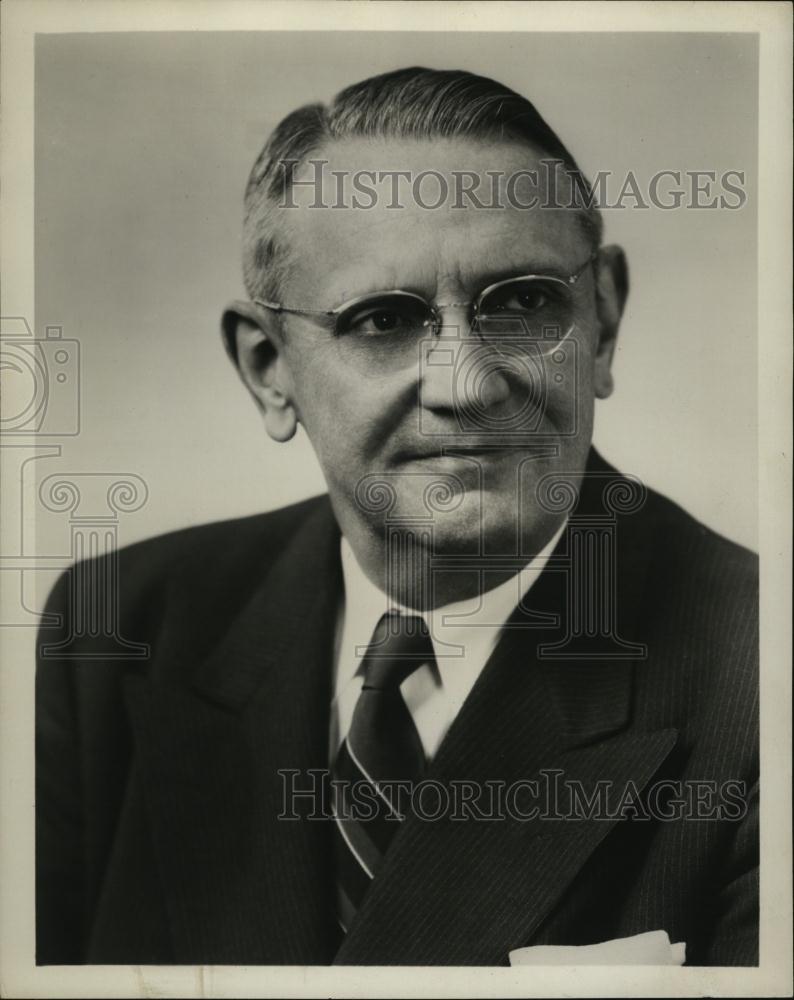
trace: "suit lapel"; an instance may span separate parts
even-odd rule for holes
[[[133,722],[178,961],[244,963],[313,963],[330,961],[337,940],[332,915],[327,823],[278,818],[284,810],[284,771],[302,771],[296,785],[305,787],[306,771],[327,766],[328,712],[334,629],[339,593],[338,536],[329,508],[324,506],[300,529],[226,633],[226,637],[198,669],[193,690],[171,689],[137,680],[130,683],[128,701]]]
[[[641,792],[676,744],[677,731],[640,732],[630,726],[635,662],[547,659],[538,655],[538,647],[562,640],[566,580],[562,569],[569,540],[567,531],[530,596],[531,609],[515,611],[494,653],[440,747],[427,776],[449,788],[453,782],[472,782],[485,791],[480,801],[484,812],[490,810],[489,784],[517,792],[500,819],[444,818],[433,821],[409,814],[334,961],[338,964],[506,964],[508,951],[529,944],[576,875],[618,820],[617,805],[626,790]],[[645,574],[646,530],[627,521],[621,543],[621,576],[617,595],[621,636],[633,639]],[[563,819],[572,814],[571,789],[578,786],[589,798],[601,780],[610,782],[606,817]],[[593,499],[584,493],[581,506],[587,511]]]
[[[514,657],[490,664],[446,740],[428,776],[449,788],[453,782],[474,782],[486,790],[490,781],[504,789],[528,779],[538,783],[506,801],[502,818],[426,821],[414,814],[407,819],[335,960],[336,964],[505,964],[509,950],[528,944],[591,854],[611,830],[616,819],[565,819],[571,812],[569,789],[577,782],[589,797],[604,778],[611,782],[610,804],[630,782],[640,792],[675,745],[676,732],[602,734],[586,746],[585,730],[563,736],[560,729],[561,717],[549,707],[553,697],[541,670]],[[623,700],[628,679],[624,664],[616,672],[602,666],[597,667],[618,702]],[[550,818],[520,819],[536,806]],[[556,698],[570,706],[574,699],[558,690]],[[488,809],[487,793],[480,802]]]
[[[601,818],[566,820],[571,811],[569,788],[577,782],[589,797],[600,780],[608,779],[620,791],[631,781],[640,792],[676,743],[675,730],[647,733],[624,732],[581,746],[561,738],[557,713],[549,710],[549,691],[541,672],[515,659],[491,664],[451,732],[427,777],[449,788],[453,782],[473,782],[486,790],[490,781],[503,790],[527,779],[538,783],[506,801],[502,818],[426,821],[414,814],[408,817],[336,958],[336,964],[505,964],[509,950],[527,945],[592,853],[612,829],[615,820]],[[519,812],[529,816],[533,805],[551,818],[519,819]],[[480,802],[487,811],[490,797],[486,791]],[[609,682],[621,688],[623,679],[613,677]]]

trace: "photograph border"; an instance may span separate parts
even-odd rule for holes
[[[791,75],[792,53],[791,9],[788,3],[661,2],[657,4],[606,2],[449,3],[441,2],[286,2],[118,0],[111,5],[98,0],[7,0],[2,6],[2,260],[3,316],[25,317],[34,330],[34,37],[45,32],[378,30],[411,31],[619,31],[756,32],[760,39],[758,198],[759,202],[759,369],[759,544],[761,564],[761,944],[759,968],[591,967],[547,968],[459,968],[144,966],[35,967],[34,958],[33,656],[35,629],[0,629],[0,815],[3,819],[0,840],[0,994],[11,997],[310,996],[783,996],[791,993],[791,637],[791,235]],[[28,538],[36,537],[33,506],[23,512]],[[0,574],[0,600],[10,599],[9,574]],[[3,522],[1,551],[11,529]]]

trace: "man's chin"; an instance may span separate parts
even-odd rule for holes
[[[552,525],[546,533],[545,517],[539,511],[536,516],[532,505],[517,504],[514,489],[508,491],[451,489],[440,481],[436,486],[425,491],[422,496],[399,497],[384,526],[391,535],[413,535],[422,546],[437,556],[463,556],[492,555],[515,556],[533,550],[526,547],[537,541],[541,548],[545,542],[544,535],[553,531]]]

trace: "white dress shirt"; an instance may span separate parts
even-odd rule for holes
[[[565,527],[564,521],[543,550],[514,576],[494,588],[472,598],[421,613],[404,608],[377,588],[362,571],[346,538],[341,538],[341,556],[345,596],[338,627],[333,701],[331,707],[330,758],[332,762],[348,731],[362,684],[361,662],[379,619],[389,610],[399,610],[408,615],[420,615],[428,626],[436,658],[436,665],[426,664],[414,671],[401,685],[401,693],[412,715],[428,760],[432,758],[494,649],[504,624],[542,572]]]

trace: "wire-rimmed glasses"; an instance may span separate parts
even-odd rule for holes
[[[409,362],[417,357],[417,344],[426,338],[438,335],[445,324],[442,311],[453,308],[470,310],[468,318],[472,331],[485,343],[492,342],[495,348],[508,341],[512,350],[524,347],[533,354],[551,355],[570,334],[575,326],[576,304],[573,292],[577,281],[598,255],[593,252],[577,271],[565,277],[543,274],[529,274],[491,283],[471,302],[432,303],[414,292],[397,289],[369,293],[347,301],[331,310],[305,309],[261,299],[252,300],[259,306],[274,312],[320,318],[330,322],[334,336],[339,339],[341,350],[393,365]]]

